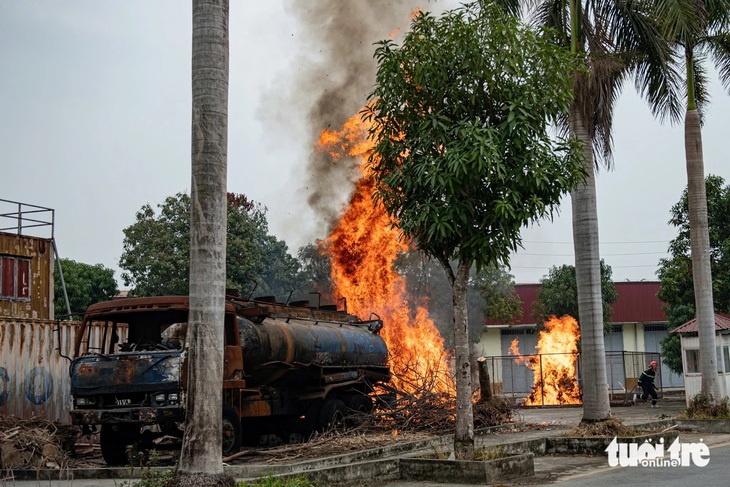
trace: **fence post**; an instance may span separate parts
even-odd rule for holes
[[[542,353],[537,356],[539,357],[540,371],[540,378],[541,400],[541,404],[543,408],[544,406],[544,388],[545,388],[543,372],[542,361]]]

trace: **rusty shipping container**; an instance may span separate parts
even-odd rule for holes
[[[47,320],[0,320],[0,415],[26,418],[37,416],[70,424],[70,409],[71,403],[69,369],[70,360],[63,356],[69,357],[72,352],[80,322],[58,322]],[[99,344],[103,337],[98,326],[94,326],[90,335],[92,343]]]
[[[52,239],[48,239],[0,232],[0,319],[34,319],[38,320],[53,319],[53,306],[54,252]]]

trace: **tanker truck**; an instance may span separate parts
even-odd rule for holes
[[[364,321],[333,306],[308,306],[308,301],[283,304],[270,297],[250,299],[227,295],[224,326],[224,358],[222,387],[223,457],[238,452],[242,444],[255,444],[272,437],[287,441],[305,439],[315,431],[345,424],[349,419],[372,412],[376,387],[390,380],[387,346],[379,333],[384,323],[377,317]],[[125,298],[94,304],[88,308],[76,335],[73,360],[70,365],[71,419],[86,434],[98,434],[102,455],[108,465],[127,464],[129,447],[141,450],[151,448],[157,438],[183,438],[186,398],[188,296],[163,297]]]

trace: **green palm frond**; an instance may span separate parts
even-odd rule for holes
[[[529,0],[525,2],[526,6],[529,10],[534,12],[530,19],[531,24],[547,27],[562,34],[560,38],[560,45],[566,46],[570,46],[570,24],[567,1],[565,0]]]
[[[654,12],[657,19],[661,19],[663,35],[671,42],[679,44],[687,48],[693,48],[697,38],[702,35],[706,25],[707,19],[707,14],[704,4],[707,2],[692,0],[654,0],[650,2],[650,8]]]
[[[593,140],[593,151],[597,162],[601,161],[609,169],[612,165],[612,141],[614,109],[627,73],[626,65],[617,57],[605,52],[601,54],[595,53],[589,59],[589,74],[576,83],[575,94],[576,100],[584,120],[590,122],[587,127]]]
[[[615,42],[616,52],[622,57],[632,72],[637,90],[642,97],[646,99],[653,114],[663,119],[668,116],[672,122],[679,122],[683,114],[683,109],[680,97],[682,75],[677,69],[672,48],[661,35],[661,26],[648,8],[648,3],[634,0],[621,2],[603,2],[601,14],[611,28],[610,35]]]
[[[702,44],[704,45],[712,57],[716,68],[717,68],[720,80],[726,91],[730,92],[730,33],[727,32],[707,37]]]
[[[695,52],[692,66],[693,66],[694,89],[695,97],[695,102],[700,115],[701,122],[704,122],[704,115],[709,102],[709,94],[708,90],[709,80],[706,67],[707,60],[707,56],[703,51],[699,50]]]
[[[727,28],[730,23],[730,0],[704,0],[704,9],[706,13],[708,21],[707,29],[711,32],[720,32],[727,29]]]

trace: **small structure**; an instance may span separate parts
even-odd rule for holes
[[[53,237],[54,217],[53,209],[18,202],[0,199],[0,319],[53,319],[55,246]]]
[[[54,238],[54,209],[8,200],[0,199],[0,416],[21,418],[41,417],[51,420],[69,421],[68,409],[70,404],[68,369],[69,361],[65,358],[75,340],[76,327],[73,322],[54,322],[54,266],[58,265],[59,278],[63,285],[63,277]]]
[[[679,334],[681,341],[681,345],[683,368],[683,373],[685,380],[686,401],[688,406],[692,398],[701,392],[700,351],[697,319],[695,318],[670,331],[673,334]],[[727,397],[730,390],[730,316],[723,314],[714,314],[716,338],[716,351],[720,390],[723,397]]]

